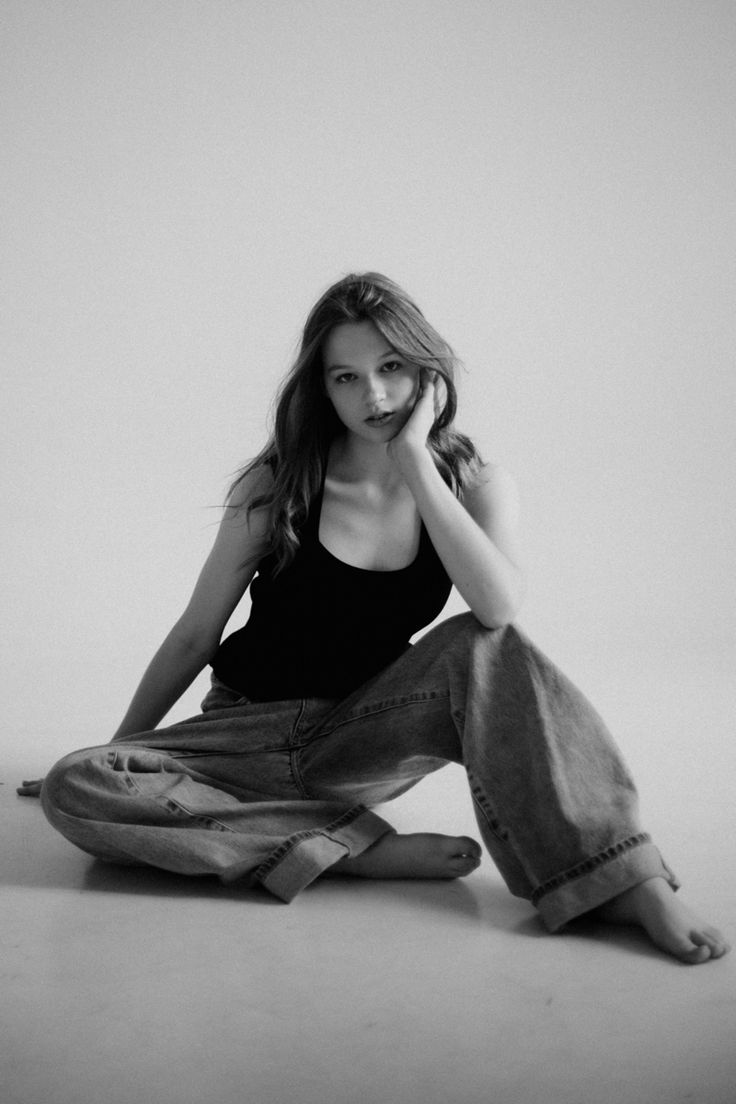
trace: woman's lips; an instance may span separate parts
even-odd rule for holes
[[[386,424],[393,416],[393,412],[382,412],[382,414],[372,415],[365,419],[366,423],[373,426],[380,426]]]

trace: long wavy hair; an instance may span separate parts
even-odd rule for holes
[[[299,545],[298,531],[307,516],[312,499],[320,491],[331,441],[344,429],[324,388],[323,349],[329,333],[340,324],[370,320],[397,354],[408,361],[438,374],[444,385],[437,390],[443,399],[428,438],[428,447],[444,480],[457,495],[480,465],[480,457],[470,439],[452,428],[458,402],[454,379],[458,361],[450,346],[427,321],[418,307],[397,284],[379,273],[350,274],[329,287],[312,309],[305,324],[296,361],[277,392],[272,435],[261,452],[241,469],[229,490],[229,497],[248,474],[267,464],[274,477],[269,491],[244,504],[248,511],[270,506],[272,523],[270,551],[275,554],[277,572],[289,564]]]

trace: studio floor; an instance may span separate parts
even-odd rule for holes
[[[75,744],[48,732],[32,746],[17,747],[8,733],[0,788],[2,928],[1,1101],[6,1104],[365,1104],[730,1104],[736,1103],[736,954],[700,967],[686,967],[657,952],[633,929],[603,929],[589,921],[562,935],[546,935],[527,904],[510,896],[488,858],[471,878],[453,883],[321,880],[288,907],[266,896],[210,881],[100,864],[76,850],[47,826],[37,800],[17,798],[14,787]],[[639,781],[644,823],[683,882],[683,897],[734,938],[736,934],[734,686],[729,664],[682,656],[665,664],[624,661],[589,666],[587,691],[612,726]],[[381,812],[399,829],[477,834],[461,768],[450,765]]]

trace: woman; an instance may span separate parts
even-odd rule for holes
[[[567,679],[512,625],[524,592],[516,534],[518,507],[513,481],[502,469],[482,462],[471,442],[452,428],[456,405],[452,352],[404,292],[385,277],[371,273],[342,279],[323,295],[307,319],[299,356],[279,395],[273,438],[234,483],[213,549],[185,610],[152,661],[111,744],[66,756],[46,778],[41,796],[48,819],[72,842],[100,858],[259,884],[286,902],[322,874],[388,878],[454,878],[469,874],[480,862],[481,846],[472,839],[426,833],[399,835],[370,808],[387,801],[450,760],[466,766],[481,836],[512,893],[531,900],[552,932],[592,909],[606,920],[642,925],[658,947],[688,963],[722,956],[728,948],[721,934],[692,915],[673,893],[678,883],[637,821],[634,785],[601,720]],[[197,717],[158,731],[154,728],[208,662],[213,667],[212,686]],[[469,607],[409,646],[409,638],[439,616],[453,583]],[[220,644],[223,628],[251,581],[252,610],[246,626]]]

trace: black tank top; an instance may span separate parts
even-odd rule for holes
[[[322,492],[314,499],[308,517],[300,532],[300,545],[292,562],[276,576],[273,553],[261,560],[250,589],[252,605],[248,623],[222,642],[211,664],[216,676],[254,702],[301,698],[343,698],[392,662],[409,647],[410,637],[438,616],[450,595],[451,583],[423,524],[417,556],[406,568],[389,571],[374,571],[355,567],[336,558],[321,544],[318,537]]]

